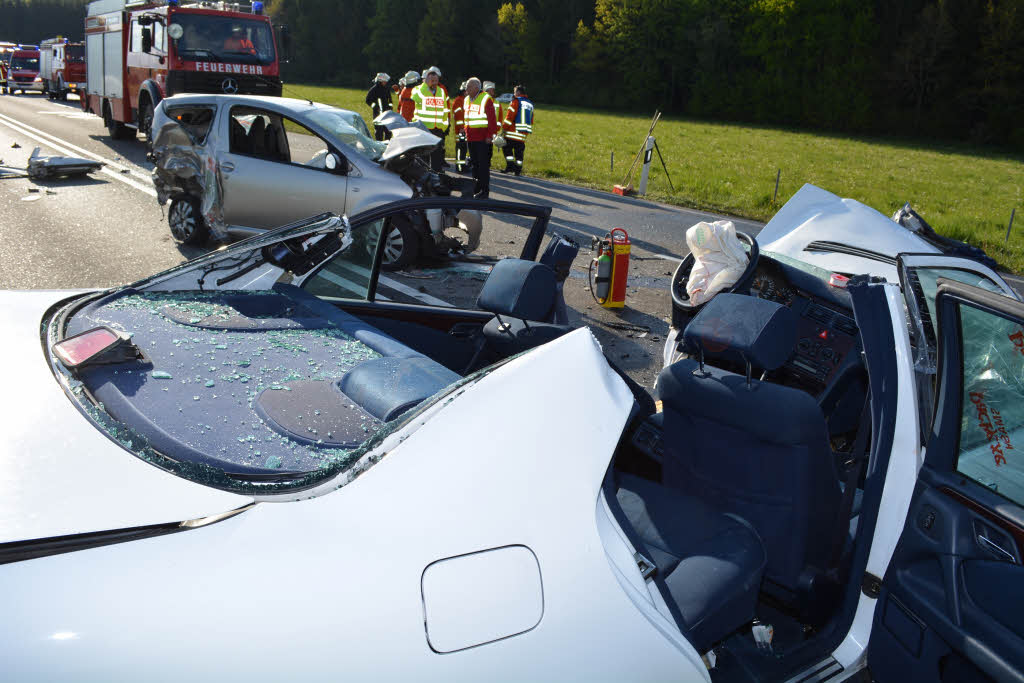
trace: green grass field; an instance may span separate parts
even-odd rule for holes
[[[766,221],[805,183],[811,183],[844,197],[853,198],[889,216],[907,201],[940,233],[980,246],[1011,272],[1024,273],[1024,215],[1017,217],[1008,245],[1004,239],[1012,208],[1024,209],[1024,159],[1001,153],[998,149],[948,144],[848,137],[785,129],[709,123],[663,116],[654,133],[676,189],[672,192],[655,155],[648,187],[649,199]],[[525,174],[608,191],[622,179],[649,126],[650,114],[632,116],[536,104],[535,133],[527,141]],[[287,84],[284,96],[307,98],[360,112],[369,119],[364,90]],[[777,202],[772,201],[777,170],[782,170]],[[448,137],[448,156],[454,156],[454,141]],[[612,152],[615,156],[614,170],[609,166]]]

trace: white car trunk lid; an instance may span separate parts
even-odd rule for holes
[[[160,470],[129,453],[88,420],[70,400],[52,374],[40,344],[40,321],[48,306],[70,295],[66,292],[21,292],[0,292],[0,330],[4,331],[5,380],[0,396],[0,419],[3,425],[3,438],[0,442],[0,544],[187,520],[219,514],[249,504],[250,498],[205,487]]]

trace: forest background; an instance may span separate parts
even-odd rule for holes
[[[290,27],[293,60],[283,68],[285,81],[368,88],[374,72],[386,71],[396,79],[407,71],[439,66],[450,89],[471,74],[497,82],[502,93],[518,82],[527,85],[534,102],[649,114],[657,107],[667,114],[713,121],[789,126],[832,132],[960,141],[1024,152],[1024,0],[616,0],[318,0],[269,0],[266,7],[276,23]],[[57,35],[81,40],[85,0],[0,0],[0,40],[33,42]]]

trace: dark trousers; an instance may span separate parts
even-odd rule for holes
[[[508,139],[505,148],[506,172],[514,172],[517,176],[522,172],[525,149],[525,141],[520,140]]]
[[[378,141],[385,141],[390,139],[391,135],[387,128],[383,126],[378,126],[374,126],[375,139]],[[371,107],[372,118],[375,119],[382,113],[376,106]],[[383,111],[391,111],[387,109]]]
[[[464,137],[457,138],[455,145],[456,155],[456,167],[458,171],[464,171],[467,165],[468,151],[468,144]]]
[[[468,144],[472,174],[476,182],[474,195],[478,195],[482,194],[485,197],[489,196],[489,190],[490,168],[492,153],[492,145],[484,141],[470,141]]]
[[[441,139],[441,144],[431,151],[430,158],[431,169],[435,171],[442,171],[445,163],[445,139],[448,132],[437,129],[430,129],[430,132]]]

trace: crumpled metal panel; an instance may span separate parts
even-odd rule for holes
[[[153,130],[157,131],[150,156],[155,165],[152,175],[159,205],[163,205],[174,197],[182,195],[197,197],[200,201],[200,211],[213,237],[218,240],[225,240],[228,236],[223,209],[224,190],[219,165],[212,151],[218,149],[218,134],[215,126],[211,126],[206,136],[205,144],[200,144],[183,125],[167,116],[159,106],[154,113]]]
[[[104,166],[104,162],[97,161],[81,158],[58,156],[42,156],[40,147],[35,147],[28,161],[27,172],[29,177],[35,179],[50,179],[84,175],[98,170]]]

